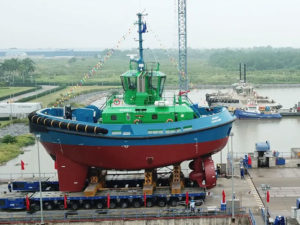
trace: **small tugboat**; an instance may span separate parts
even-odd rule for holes
[[[174,164],[173,178],[180,177],[180,163],[187,160],[193,160],[190,164],[191,171],[189,178],[203,188],[210,188],[216,185],[215,170],[211,155],[219,151],[226,145],[235,117],[231,115],[225,107],[200,107],[196,104],[191,103],[185,92],[179,92],[178,96],[168,99],[162,98],[166,75],[159,71],[159,62],[155,65],[145,64],[143,56],[142,35],[145,31],[145,24],[142,20],[142,14],[138,14],[139,52],[139,59],[130,59],[130,66],[128,71],[121,75],[121,81],[124,93],[111,95],[101,109],[93,105],[82,108],[72,109],[68,107],[42,109],[32,113],[29,118],[31,132],[39,135],[40,141],[51,156],[57,162],[59,185],[60,191],[80,191],[85,187],[87,178],[94,182],[101,178],[90,174],[90,171],[109,169],[122,170],[138,170],[145,169],[145,177],[155,179],[155,169]]]
[[[234,111],[234,115],[239,119],[278,119],[282,118],[281,114],[277,112],[273,112],[269,110],[269,108],[263,111],[257,105],[249,105],[244,109],[237,109]]]
[[[281,108],[282,106],[273,100],[266,96],[261,96],[256,92],[251,84],[246,81],[246,66],[244,63],[244,77],[242,80],[242,67],[240,63],[240,79],[239,83],[232,84],[232,92],[223,92],[219,91],[215,93],[206,94],[206,100],[209,106],[223,106],[227,107],[229,111],[233,111],[237,109],[241,109],[254,102],[260,107],[265,107],[270,108],[271,111],[277,110]]]

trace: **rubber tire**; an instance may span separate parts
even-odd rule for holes
[[[112,201],[111,203],[110,201],[110,209],[115,209],[117,205],[116,206],[116,202]]]
[[[153,201],[149,200],[146,202],[146,207],[153,207],[154,203],[153,205]]]
[[[133,201],[133,207],[136,208],[140,208],[141,206],[141,202],[137,200],[135,201]]]
[[[173,199],[171,200],[170,201],[170,206],[172,207],[176,207],[177,205],[177,200]]]
[[[158,200],[158,206],[161,207],[165,207],[166,205],[166,201],[164,200]]]
[[[128,203],[126,201],[122,201],[124,202],[121,202],[121,208],[128,208]]]
[[[53,209],[53,205],[50,203],[48,203],[48,204],[44,206],[46,210],[52,210]]]
[[[103,209],[104,206],[102,202],[98,202],[96,205],[96,208],[99,209]]]
[[[40,211],[40,205],[39,204],[35,204],[33,207],[34,211]]]
[[[85,202],[83,205],[83,208],[86,209],[90,209],[91,208],[91,204],[89,202]]]
[[[72,203],[71,204],[71,209],[74,210],[78,210],[79,208],[79,207],[78,203],[74,202]]]
[[[64,210],[65,208],[64,209],[64,204],[58,204],[58,209],[60,210]]]

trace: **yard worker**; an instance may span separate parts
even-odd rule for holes
[[[245,171],[244,170],[244,166],[243,168],[241,165],[240,170],[241,179],[244,179],[244,175]]]
[[[12,189],[11,182],[8,183],[8,188],[9,192],[12,192]]]
[[[221,167],[218,163],[217,168],[217,170],[216,170],[218,178],[221,174]]]
[[[195,202],[196,201],[192,200],[190,202],[190,208],[191,212],[195,212]]]

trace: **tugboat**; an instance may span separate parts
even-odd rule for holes
[[[232,86],[232,91],[226,93],[219,91],[215,93],[206,94],[206,100],[209,106],[224,106],[228,108],[232,112],[237,109],[245,108],[249,104],[256,104],[260,107],[270,108],[271,111],[276,111],[283,106],[279,104],[272,99],[266,96],[261,96],[256,92],[251,84],[247,82],[246,77],[246,64],[244,64],[244,79],[242,79],[242,68],[241,63],[239,67],[240,73],[240,79],[239,83],[234,83]]]
[[[173,178],[180,176],[180,163],[187,160],[193,160],[190,164],[191,171],[189,178],[201,187],[206,188],[213,188],[216,184],[215,170],[211,155],[218,152],[226,145],[235,117],[231,115],[225,107],[199,107],[188,99],[187,93],[181,92],[170,100],[163,98],[164,84],[167,76],[159,70],[159,63],[154,65],[145,63],[143,56],[143,42],[142,35],[145,31],[145,24],[142,20],[142,14],[138,13],[139,59],[130,59],[129,70],[120,76],[124,93],[112,95],[101,109],[93,105],[82,108],[71,109],[70,107],[45,108],[29,114],[30,129],[32,133],[38,134],[40,141],[57,165],[60,190],[72,192],[81,191],[85,187],[87,178],[92,182],[100,180],[100,175],[90,176],[90,170],[138,170],[145,169],[145,177],[155,179],[155,169],[174,164]]]

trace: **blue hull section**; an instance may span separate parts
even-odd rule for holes
[[[189,131],[181,132],[174,134],[166,134],[158,136],[149,136],[141,138],[135,138],[125,137],[121,138],[108,136],[97,136],[91,135],[81,134],[74,132],[64,132],[53,130],[46,133],[41,133],[40,138],[42,142],[54,143],[66,145],[93,146],[141,146],[172,145],[189,144],[198,142],[198,143],[214,141],[228,137],[232,124],[230,123],[218,127],[195,131]]]
[[[92,134],[64,129],[49,127],[47,133],[41,132],[41,141],[43,142],[64,144],[71,145],[96,146],[119,146],[126,145],[135,146],[154,145],[187,144],[191,143],[213,141],[227,137],[229,135],[230,129],[235,118],[224,108],[216,108],[216,112],[211,112],[204,116],[190,120],[166,123],[134,124],[103,124],[78,121],[71,121],[72,123],[100,127],[107,130],[107,134]],[[58,116],[52,116],[46,113],[45,110],[38,111],[37,115],[58,121],[59,122],[71,122]]]

